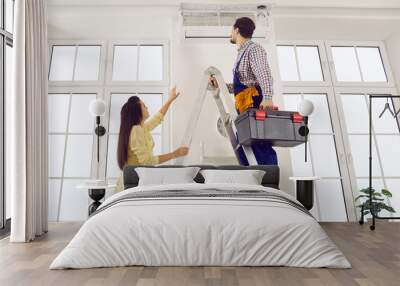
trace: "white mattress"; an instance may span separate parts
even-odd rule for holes
[[[138,187],[126,190],[107,199],[100,207],[105,209],[87,220],[72,240],[51,264],[50,269],[104,267],[136,265],[155,266],[279,266],[349,268],[350,264],[313,217],[288,204],[252,198],[197,198],[193,197],[162,199],[157,198],[125,201],[113,204],[119,198],[133,192],[173,190],[202,190],[206,188],[217,188],[221,190],[262,190],[282,195],[295,201],[292,197],[274,189],[257,186],[222,184],[186,184],[145,187]]]

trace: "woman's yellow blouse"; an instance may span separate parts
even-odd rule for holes
[[[147,120],[141,125],[136,125],[132,127],[130,134],[129,141],[128,156],[126,165],[155,165],[159,164],[159,157],[153,154],[154,142],[151,133],[151,131],[157,127],[163,121],[164,117],[162,113],[158,112],[154,116]],[[117,182],[116,192],[123,191],[123,180],[121,175]]]
[[[141,125],[136,125],[132,127],[129,139],[128,159],[127,162],[128,165],[154,165],[159,164],[159,160],[158,156],[154,156],[153,152],[154,144],[153,138],[150,132],[159,125],[163,120],[163,115],[159,112],[152,117],[146,121]]]

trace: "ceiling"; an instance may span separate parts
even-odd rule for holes
[[[272,2],[276,7],[309,7],[332,8],[382,8],[387,9],[400,8],[400,0],[275,0],[271,1],[235,0],[207,0],[206,3],[231,4],[248,4],[255,3],[260,4]],[[200,0],[47,0],[47,3],[51,6],[131,6],[152,6],[159,7],[178,6],[181,2],[190,3],[204,3]]]

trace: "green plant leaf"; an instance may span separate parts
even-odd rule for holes
[[[355,200],[356,201],[360,199],[361,198],[366,198],[370,196],[367,195],[360,195],[356,197]]]
[[[381,191],[384,196],[392,198],[390,197],[392,197],[392,193],[388,190],[386,189],[382,189]]]
[[[392,213],[396,212],[393,207],[385,205],[383,206],[382,207],[382,208]]]
[[[365,189],[363,189],[358,192],[361,192],[367,194],[373,193],[376,191],[373,189],[371,189],[371,191],[367,188]]]

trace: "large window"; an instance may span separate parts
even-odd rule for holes
[[[277,46],[280,74],[283,84],[285,108],[296,110],[298,102],[303,98],[310,100],[314,103],[315,110],[310,119],[310,161],[305,163],[303,158],[304,146],[291,149],[293,173],[299,176],[317,176],[321,178],[316,184],[316,204],[312,211],[321,221],[334,221],[355,220],[356,212],[353,201],[359,189],[366,187],[368,182],[368,94],[396,94],[389,63],[386,57],[384,46],[379,42],[308,42],[292,43],[284,42]],[[396,160],[400,155],[391,147],[400,142],[399,126],[395,117],[386,115],[379,119],[380,111],[384,108],[386,100],[374,101],[373,136],[374,185],[378,188],[385,187],[394,191],[395,197],[392,201],[396,209],[400,211],[400,193],[396,191],[400,185],[400,174],[397,167]]]
[[[9,222],[11,215],[11,196],[8,188],[5,187],[5,175],[6,169],[4,168],[5,164],[5,148],[6,144],[5,131],[5,121],[4,123],[5,114],[6,98],[10,98],[11,94],[12,71],[13,67],[12,53],[13,41],[13,20],[14,0],[0,0],[0,61],[1,65],[0,70],[0,98],[1,96],[0,105],[0,228],[4,228],[6,225],[9,226]]]
[[[86,179],[97,177],[105,178],[110,182],[115,182],[121,173],[117,165],[117,144],[120,122],[120,109],[129,97],[135,95],[140,97],[147,105],[151,115],[159,110],[168,88],[168,45],[164,42],[145,41],[127,42],[63,42],[58,41],[50,44],[49,91],[49,220],[58,221],[84,220],[87,215],[87,207],[89,202],[87,192],[75,188],[77,184]],[[100,140],[100,163],[97,162],[97,142],[94,134],[95,122],[88,110],[90,101],[96,98],[100,98],[106,101],[107,107],[105,116],[101,118],[101,124],[106,128],[107,132]],[[162,126],[152,131],[155,143],[155,155],[168,150],[168,122]],[[107,191],[107,196],[113,192]]]

